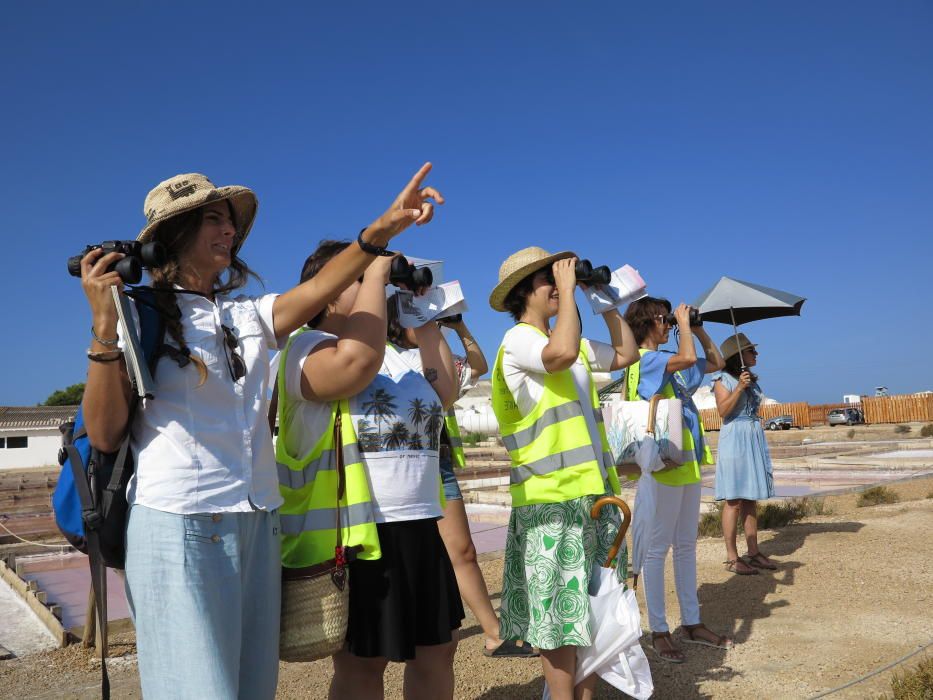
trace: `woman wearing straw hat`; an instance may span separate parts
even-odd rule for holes
[[[383,698],[383,674],[389,661],[405,664],[404,697],[452,698],[454,685],[453,660],[464,613],[453,569],[437,526],[442,513],[438,447],[445,409],[457,398],[453,359],[438,325],[432,321],[412,331],[419,350],[409,354],[387,343],[386,295],[391,259],[374,261],[366,273],[291,338],[283,353],[278,374],[280,431],[276,448],[283,504],[283,561],[287,569],[308,566],[334,556],[334,520],[318,520],[314,511],[333,508],[336,491],[332,466],[323,464],[324,456],[335,449],[326,440],[339,415],[347,500],[344,545],[363,548],[349,566],[349,614],[345,648],[333,656],[334,672],[329,696],[333,698]],[[311,281],[324,272],[329,261],[352,243],[324,240],[306,261],[300,278]]]
[[[590,645],[588,584],[593,563],[606,557],[619,525],[617,513],[604,508],[598,521],[591,520],[590,508],[597,497],[619,490],[618,478],[608,449],[592,372],[619,370],[638,358],[634,337],[622,317],[615,308],[603,314],[612,344],[581,339],[580,320],[574,300],[576,258],[571,251],[552,254],[535,246],[511,254],[499,268],[499,282],[489,298],[493,310],[508,311],[517,323],[505,335],[496,357],[492,377],[492,400],[501,435],[511,457],[510,486],[512,509],[507,536],[499,636],[505,640],[523,640],[540,648],[545,677],[553,699],[573,698],[577,647]],[[577,686],[578,696],[590,697],[595,683],[595,675]],[[618,570],[624,579],[627,554],[622,551]]]
[[[625,315],[640,347],[641,359],[627,370],[626,385],[629,398],[649,399],[656,394],[682,400],[684,463],[676,468],[652,474],[652,478],[639,480],[639,489],[652,489],[646,500],[654,503],[654,511],[647,520],[650,530],[643,565],[645,594],[652,637],[652,649],[660,659],[673,663],[682,663],[685,655],[673,642],[666,619],[664,572],[668,552],[673,548],[673,570],[681,616],[683,640],[688,643],[730,649],[733,640],[710,631],[701,621],[696,582],[696,546],[701,490],[701,466],[714,463],[705,440],[703,426],[692,396],[702,383],[704,374],[722,369],[722,362],[718,349],[701,326],[691,326],[689,307],[682,303],[671,313],[670,301],[660,298],[644,297],[629,305]],[[673,319],[676,323],[679,334],[677,353],[660,351],[659,347],[668,342]],[[701,341],[705,357],[697,358],[694,336]],[[638,528],[643,520],[637,515],[633,527]],[[640,508],[636,498],[636,514]]]
[[[727,555],[726,566],[729,571],[741,575],[757,574],[759,569],[774,570],[777,566],[759,550],[757,536],[757,501],[774,497],[771,459],[758,411],[763,395],[756,375],[749,369],[757,364],[758,348],[742,333],[729,336],[721,345],[721,352],[725,360],[725,370],[713,375],[713,388],[718,410],[723,419],[719,440],[716,472],[715,499],[725,502],[722,514],[722,525]],[[741,517],[748,553],[744,560],[738,556],[736,543],[738,522]]]
[[[92,312],[92,338],[83,408],[89,439],[100,451],[116,449],[132,417],[132,444],[137,466],[128,490],[126,589],[136,628],[140,678],[145,698],[273,698],[277,682],[280,591],[279,496],[272,442],[265,417],[268,382],[268,353],[361,275],[387,243],[411,223],[427,223],[433,215],[433,189],[420,187],[431,165],[426,163],[385,212],[316,278],[281,295],[233,296],[229,293],[245,284],[250,271],[238,254],[253,224],[258,202],[252,191],[240,186],[216,187],[203,174],[178,175],[157,185],[147,196],[144,207],[147,223],[138,240],[162,242],[168,261],[151,272],[157,304],[165,319],[166,332],[156,373],[155,398],[141,402],[130,416],[131,388],[118,337],[117,316],[109,287],[123,288],[119,275],[107,268],[123,256],[92,250],[81,260],[82,284]]]

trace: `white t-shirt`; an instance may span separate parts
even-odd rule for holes
[[[128,503],[177,514],[216,512],[249,512],[255,508],[271,510],[281,505],[272,442],[266,419],[268,386],[267,360],[269,350],[278,347],[273,328],[272,308],[276,295],[230,297],[218,293],[213,302],[199,295],[182,293],[177,295],[184,339],[190,351],[205,363],[208,378],[200,387],[198,371],[191,365],[182,368],[167,354],[159,359],[155,376],[155,399],[140,401],[134,420],[131,445],[136,457],[136,470],[128,485]],[[237,339],[237,351],[246,365],[246,375],[238,381],[233,381],[222,325],[232,330]],[[140,327],[135,306],[131,306],[137,331]],[[168,333],[164,342],[176,345]]]
[[[502,343],[504,347],[502,368],[506,383],[515,400],[519,410],[523,416],[530,414],[543,396],[544,389],[544,377],[548,374],[541,356],[550,339],[528,324],[520,323],[511,328],[505,335]],[[593,444],[600,446],[601,440],[596,421],[591,408],[589,374],[579,356],[570,369]],[[613,346],[600,342],[582,339],[587,359],[593,371],[609,371],[616,354]]]
[[[441,517],[438,441],[445,414],[434,388],[393,347],[387,347],[383,365],[373,382],[358,395],[350,398],[350,413],[369,481],[376,522],[392,522]],[[336,338],[330,334],[315,330],[302,333],[293,343],[288,353],[284,370],[288,400],[285,407],[285,425],[279,436],[289,454],[297,458],[304,456],[315,446],[330,423],[330,402],[307,401],[301,394],[301,379],[304,363],[309,353],[322,341]]]

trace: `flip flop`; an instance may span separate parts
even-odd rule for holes
[[[738,567],[739,562],[748,566],[753,566],[740,558],[739,559],[729,560],[723,562],[726,566],[726,570],[738,575],[756,575],[760,572],[755,568],[751,568],[748,570],[740,570]]]
[[[683,642],[693,644],[728,650],[734,647],[734,641],[728,637],[717,635],[707,628],[703,623],[692,625],[682,625],[681,628],[684,632],[686,636],[682,639]],[[715,642],[694,635],[701,629],[706,631],[717,638]]]
[[[490,650],[484,646],[483,655],[492,658],[529,658],[538,657],[539,653],[535,651],[531,645],[525,644],[520,645],[514,640],[504,640],[497,648]]]
[[[676,664],[682,664],[685,660],[684,655],[682,650],[674,645],[670,632],[659,633],[651,632],[651,645],[647,647],[660,659],[669,663]],[[657,639],[664,639],[668,646],[666,649],[658,649],[655,643]]]
[[[758,552],[754,555],[747,554],[745,558],[746,563],[751,566],[759,569],[772,570],[776,570],[777,566],[772,562],[771,562],[760,552]]]

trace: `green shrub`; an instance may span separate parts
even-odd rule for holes
[[[923,437],[933,437],[933,422],[922,427],[919,434]]]
[[[856,504],[857,507],[862,507],[895,503],[899,502],[900,498],[895,492],[888,488],[883,486],[877,486],[868,489],[860,494]]]
[[[782,527],[812,515],[830,515],[832,511],[821,498],[802,497],[780,502],[757,504],[758,529],[772,529]],[[704,512],[701,516],[698,527],[699,536],[714,537],[721,537],[723,533],[721,521],[725,502],[716,502],[716,509]],[[740,518],[737,529],[742,532],[742,523]]]
[[[902,673],[895,673],[891,682],[891,686],[893,693],[893,700],[928,700],[933,699],[933,656],[925,658],[914,668]]]
[[[487,436],[483,434],[469,432],[462,438],[464,445],[475,446],[480,442],[484,442],[487,440]]]
[[[911,432],[912,429],[911,426],[901,424],[894,426],[894,434],[905,434]]]
[[[715,503],[715,510],[708,510],[702,513],[698,526],[698,536],[705,537],[722,537],[723,533],[721,520],[724,504],[721,500]]]
[[[848,438],[850,439],[854,438],[856,432],[855,430],[850,428],[846,433]]]
[[[933,499],[933,491],[930,491],[926,496],[927,499]]]

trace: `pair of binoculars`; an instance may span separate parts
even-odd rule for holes
[[[689,307],[689,325],[692,327],[699,327],[703,325],[703,321],[700,317],[698,309],[694,307]],[[674,313],[672,312],[667,315],[665,320],[669,325],[673,326],[677,325],[677,320]]]
[[[575,265],[575,275],[577,281],[590,285],[608,284],[611,279],[611,269],[606,265],[594,267],[588,259],[578,259]]]
[[[82,253],[68,258],[67,267],[69,274],[76,277],[81,277],[81,260],[90,252],[97,249],[102,249],[106,255],[113,252],[122,253],[126,256],[107,267],[107,272],[116,271],[125,284],[136,284],[141,280],[143,269],[150,269],[164,265],[167,259],[164,247],[159,242],[151,242],[143,244],[133,240],[125,241],[111,240],[96,244],[87,245]]]
[[[403,256],[399,255],[391,261],[389,280],[394,285],[399,286],[403,285],[410,290],[414,291],[418,289],[431,286],[433,282],[433,275],[429,267],[417,267],[411,263]]]

